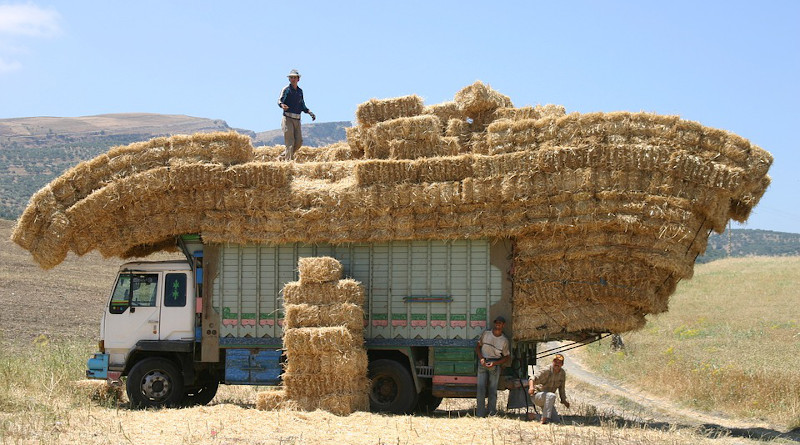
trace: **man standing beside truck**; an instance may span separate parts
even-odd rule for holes
[[[561,354],[556,354],[551,365],[529,381],[529,393],[533,398],[534,404],[542,408],[541,424],[546,424],[552,421],[559,421],[559,416],[555,407],[555,391],[559,392],[561,403],[569,408],[571,404],[567,401],[565,390],[566,372],[562,369],[564,362],[564,356]]]
[[[300,74],[295,68],[287,76],[289,80],[290,84],[283,88],[280,93],[278,105],[283,110],[282,127],[286,148],[278,159],[289,161],[293,160],[295,151],[300,148],[302,142],[301,119],[301,113],[308,113],[314,122],[316,118],[315,114],[309,110],[305,104],[302,90],[298,85]]]
[[[497,390],[502,366],[510,360],[510,351],[508,338],[502,333],[506,322],[504,316],[497,316],[494,321],[494,328],[483,332],[476,346],[476,352],[479,362],[477,376],[477,405],[476,416],[485,417],[487,413],[485,402],[488,393],[488,415],[496,415]]]

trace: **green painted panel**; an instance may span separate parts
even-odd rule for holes
[[[438,375],[475,375],[477,371],[475,362],[455,361],[437,361],[434,365],[434,373]]]
[[[434,359],[437,361],[441,360],[460,361],[468,361],[472,362],[476,360],[475,356],[475,352],[473,348],[459,348],[437,347],[434,350]]]
[[[440,362],[438,361],[434,363],[434,373],[438,375],[450,375],[454,373],[454,362],[450,362],[444,361]]]
[[[476,364],[475,362],[454,362],[454,374],[461,375],[474,375],[477,373]]]

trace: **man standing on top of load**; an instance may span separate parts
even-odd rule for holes
[[[497,390],[502,366],[510,360],[509,341],[502,332],[505,325],[505,319],[502,315],[494,319],[494,328],[483,332],[476,346],[476,353],[479,360],[477,388],[477,405],[476,416],[481,417],[486,417],[485,399],[488,391],[488,415],[496,415]]]
[[[282,129],[284,136],[286,148],[279,158],[279,160],[293,160],[295,151],[300,148],[302,143],[301,120],[301,113],[304,112],[309,114],[314,122],[317,116],[305,106],[302,89],[298,85],[300,74],[295,68],[287,76],[289,80],[290,84],[283,88],[280,94],[278,105],[283,110]]]
[[[546,424],[551,421],[559,421],[559,416],[555,407],[555,395],[556,389],[559,393],[561,403],[569,409],[570,405],[566,398],[565,390],[566,372],[562,369],[564,362],[564,356],[561,354],[556,354],[553,360],[552,365],[542,371],[534,378],[529,380],[529,393],[533,398],[534,404],[543,409],[541,420],[541,424]]]

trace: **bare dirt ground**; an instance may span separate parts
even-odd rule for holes
[[[99,331],[99,322],[105,299],[112,285],[114,274],[119,264],[119,260],[103,260],[99,254],[93,253],[81,258],[72,257],[53,270],[45,271],[34,263],[30,254],[9,240],[14,222],[0,220],[0,327],[3,341],[11,345],[24,345],[41,335],[63,338],[97,339]]]
[[[744,443],[776,439],[780,442],[800,442],[800,432],[783,432],[771,426],[689,409],[596,375],[582,365],[577,354],[569,354],[565,368],[570,378],[568,389],[573,405],[572,410],[563,410],[564,428],[558,432],[521,421],[526,410],[509,411],[490,422],[490,432],[501,436],[467,438],[461,441],[472,443],[514,443],[527,442],[570,443],[693,443],[700,437],[722,437],[714,443]],[[97,339],[100,319],[116,271],[121,261],[115,258],[106,260],[94,252],[81,258],[72,257],[52,270],[44,271],[35,264],[28,253],[9,240],[13,222],[0,220],[0,327],[2,347],[23,348],[42,335],[49,338],[79,340],[91,343]],[[406,416],[381,416],[359,413],[349,416],[373,416],[355,423],[370,422],[364,431],[344,431],[341,443],[452,443],[450,436],[457,437],[464,418],[470,418],[476,402],[468,399],[445,399],[441,407],[426,419]],[[221,389],[218,399],[209,407],[151,412],[108,410],[104,412],[75,412],[75,422],[96,422],[96,415],[112,415],[112,428],[131,428],[148,416],[168,417],[173,420],[172,426],[163,426],[171,431],[180,424],[189,428],[176,433],[180,443],[219,438],[226,427],[231,433],[238,428],[207,417],[203,413],[215,413],[235,420],[257,416],[249,402],[226,402],[225,394],[238,390]],[[273,421],[283,425],[281,441],[264,440],[249,443],[314,443],[315,436],[308,428],[311,422],[322,422],[335,432],[341,419],[327,413],[264,414],[272,421],[262,419],[257,422],[263,426]],[[95,428],[65,430],[62,438],[86,442],[85,434],[94,434],[99,441],[116,441],[107,420]],[[398,433],[376,435],[387,440],[355,440],[357,436],[387,428],[395,429]],[[602,440],[609,425],[623,427],[621,431],[652,431],[655,436],[623,433],[608,433],[610,441]],[[507,395],[501,394],[498,406],[504,406]],[[245,443],[235,439],[218,443]],[[334,443],[337,439],[335,433],[327,443]],[[141,441],[149,442],[142,432]],[[438,437],[433,442],[424,437]],[[449,419],[442,425],[438,419]],[[220,413],[228,409],[236,411]]]
[[[0,338],[12,346],[24,345],[41,336],[65,339],[80,339],[95,342],[99,335],[99,323],[118,268],[122,262],[119,258],[105,259],[95,251],[80,258],[72,254],[61,264],[50,270],[43,270],[34,262],[30,254],[9,240],[15,222],[0,219]]]

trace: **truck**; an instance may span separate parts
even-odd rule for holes
[[[206,244],[199,235],[184,235],[176,238],[185,260],[127,262],[120,268],[101,321],[99,349],[88,361],[87,377],[121,384],[124,377],[127,394],[133,407],[177,406],[210,403],[220,384],[275,386],[281,383],[283,355],[281,338],[284,330],[281,290],[285,284],[298,279],[297,264],[301,257],[331,256],[342,263],[345,276],[361,282],[365,290],[364,321],[365,348],[369,359],[370,407],[372,411],[399,413],[434,411],[444,397],[475,397],[477,364],[475,349],[478,337],[499,314],[507,317],[506,336],[512,337],[511,239],[403,240],[372,243],[330,244]],[[526,377],[529,362],[535,362],[536,342],[512,342],[513,365],[505,370],[509,378]]]

